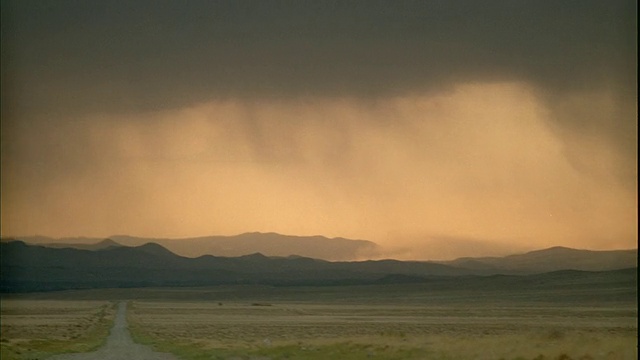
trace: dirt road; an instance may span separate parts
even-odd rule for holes
[[[103,347],[92,353],[67,354],[54,356],[48,360],[125,360],[129,359],[142,360],[179,360],[174,355],[166,353],[153,352],[150,347],[134,343],[127,328],[126,313],[126,303],[120,303],[118,309],[114,324],[106,343]]]

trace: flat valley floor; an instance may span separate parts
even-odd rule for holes
[[[68,352],[87,353],[104,351],[112,324],[122,321],[124,303],[132,339],[147,358],[212,359],[535,359],[637,359],[637,287],[630,282],[603,281],[600,285],[524,286],[507,285],[483,289],[476,285],[452,284],[441,285],[423,284],[305,287],[223,286],[204,288],[159,288],[86,290],[7,296],[2,298],[2,359],[45,359],[55,354]],[[81,359],[77,357],[57,357],[52,359]],[[109,359],[106,354],[90,359]]]

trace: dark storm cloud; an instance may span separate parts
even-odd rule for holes
[[[604,81],[620,93],[635,93],[635,1],[173,1],[3,1],[3,85],[11,89],[8,103],[45,111],[130,111],[175,107],[216,97],[364,96],[393,95],[442,89],[456,81],[492,81],[516,79],[533,82],[549,90],[562,92],[601,86]]]
[[[547,245],[593,238],[588,246],[617,247],[637,242],[637,179],[636,2],[628,0],[600,1],[192,1],[54,1],[2,0],[2,215],[4,231],[65,236],[130,233],[146,236],[193,236],[258,230],[405,241],[408,248],[438,242],[433,234],[477,239],[533,239]]]

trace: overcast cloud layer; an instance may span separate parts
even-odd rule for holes
[[[592,248],[627,248],[637,246],[637,13],[635,1],[151,1],[2,1],[2,235],[103,236],[119,233],[143,236],[178,237],[258,231],[366,238],[395,249],[397,257],[456,257],[471,247],[482,254],[557,245]]]

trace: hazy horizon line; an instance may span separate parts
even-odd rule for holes
[[[39,234],[31,235],[0,235],[0,240],[21,240],[21,238],[44,238],[56,241],[65,240],[97,240],[101,241],[106,240],[113,240],[114,237],[126,237],[149,240],[162,240],[177,241],[184,240],[201,239],[213,237],[222,237],[231,238],[249,234],[270,235],[276,235],[295,238],[312,238],[316,237],[324,238],[328,240],[343,239],[341,240],[368,242],[379,248],[393,248],[393,246],[383,245],[373,240],[360,238],[353,238],[341,236],[330,236],[319,234],[308,235],[292,234],[286,234],[273,231],[246,231],[231,235],[221,234],[217,234],[190,236],[178,236],[174,237],[168,236],[147,236],[124,234],[114,234],[106,236],[92,236],[88,235],[66,236],[60,236],[56,237],[52,236]],[[621,247],[609,248],[585,247],[580,247],[561,245],[553,245],[538,247],[529,247],[520,251],[513,251],[510,255],[524,254],[529,252],[557,248],[564,248],[577,250],[598,251],[637,250],[639,249],[637,242],[635,247]],[[456,258],[465,258],[471,256],[460,256]],[[491,242],[486,241],[487,245]],[[429,238],[429,236],[424,237]]]

